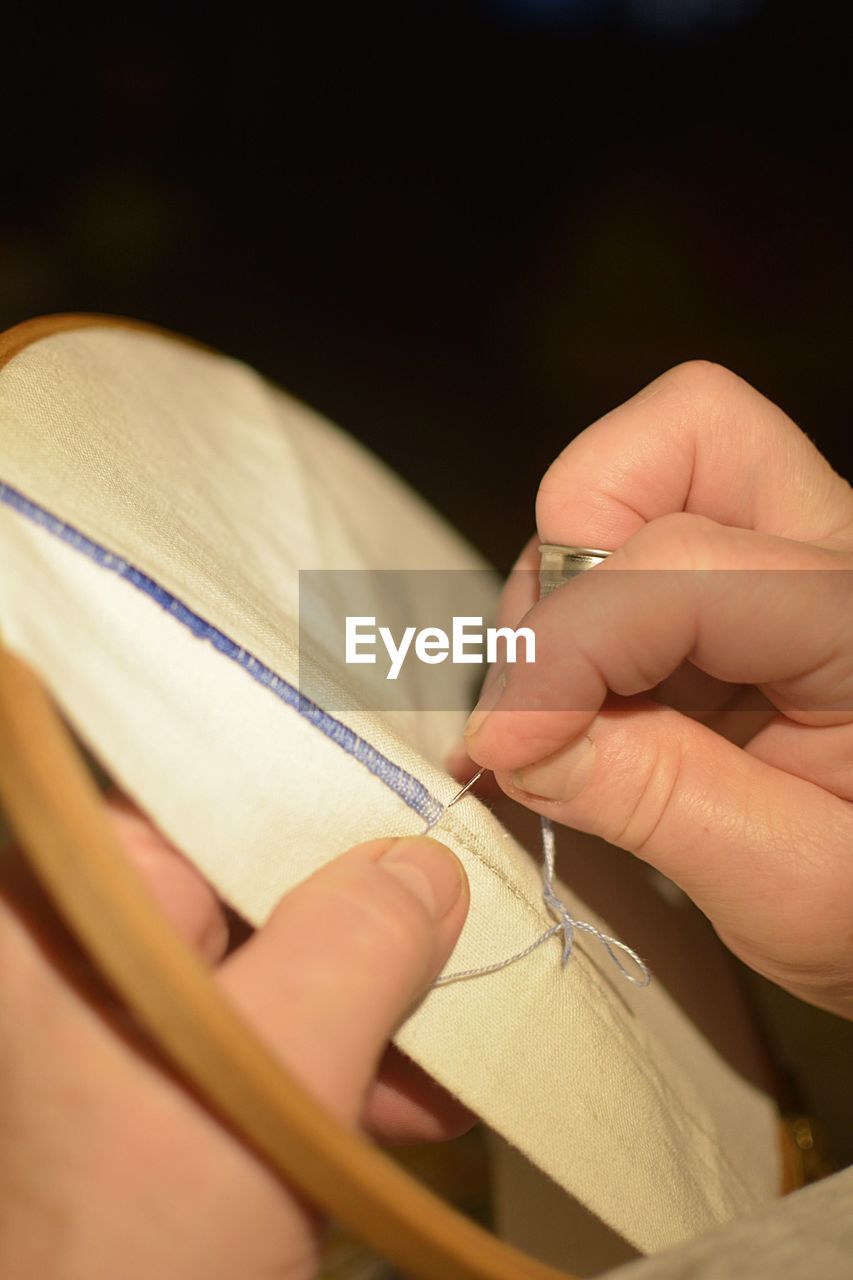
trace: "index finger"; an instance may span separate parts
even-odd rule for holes
[[[697,361],[677,366],[578,435],[557,458],[543,478],[537,501],[537,522],[542,542],[617,549],[645,524],[663,515],[689,511],[723,524],[797,540],[842,545],[853,540],[853,495],[849,484],[838,475],[801,430],[780,409],[736,375],[709,362]]]
[[[485,692],[466,729],[466,745],[473,760],[493,770],[515,769],[545,758],[587,730],[611,693],[627,699],[653,690],[687,660],[711,677],[733,685],[758,685],[782,713],[801,724],[848,723],[853,713],[853,599],[850,556],[805,544],[723,527],[699,517],[682,514],[658,519],[598,568],[563,586],[533,607],[523,623],[534,638],[534,660],[507,663]]]

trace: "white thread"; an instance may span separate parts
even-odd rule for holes
[[[431,985],[438,986],[466,979],[491,974],[525,958],[558,933],[563,934],[562,967],[566,967],[573,951],[575,931],[587,933],[599,941],[624,978],[639,988],[649,986],[652,972],[634,949],[612,936],[604,933],[589,922],[575,918],[554,891],[556,841],[552,823],[548,817],[541,816],[543,900],[551,913],[558,917],[558,921],[526,948],[503,960],[484,966],[440,975]],[[433,830],[442,820],[447,810],[459,801],[475,784],[486,770],[482,767],[447,804],[440,815],[425,828],[426,832]],[[622,962],[617,951],[630,958],[638,972],[633,974]]]
[[[598,940],[625,979],[640,988],[648,987],[652,975],[647,965],[631,947],[615,938],[602,932],[590,923],[573,917],[554,891],[556,841],[551,819],[540,815],[542,857],[543,899],[551,914],[557,916],[557,922],[526,948],[504,960],[486,966],[440,975],[432,985],[437,986],[498,971],[528,956],[558,932],[563,934],[562,967],[567,965],[573,951],[575,931],[585,932]],[[547,596],[577,574],[590,568],[611,554],[607,551],[578,547],[555,546],[546,544],[540,547],[540,598]],[[481,769],[455,794],[435,820],[427,824],[426,831],[433,829],[442,819],[447,810],[461,799],[487,770]],[[625,967],[616,951],[630,958],[637,970],[636,974]],[[554,565],[555,553],[559,561],[556,569]]]

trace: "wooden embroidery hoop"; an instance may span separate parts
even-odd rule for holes
[[[150,898],[124,856],[104,816],[102,799],[70,734],[36,674],[17,657],[0,648],[0,800],[11,831],[64,920],[101,973],[146,1030],[170,1065],[291,1185],[383,1256],[422,1280],[572,1280],[567,1274],[533,1260],[452,1209],[361,1135],[334,1119],[285,1069],[222,995],[206,969]],[[0,334],[0,368],[32,343],[67,330],[103,326],[139,328],[187,342],[152,326],[108,316],[71,314],[36,318]]]

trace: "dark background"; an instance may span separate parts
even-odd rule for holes
[[[357,434],[413,482],[504,567],[532,530],[535,485],[547,464],[576,431],[675,362],[702,355],[731,366],[788,410],[842,469],[851,470],[851,294],[853,287],[850,82],[853,5],[793,0],[499,0],[283,5],[274,16],[251,4],[127,5],[100,20],[70,6],[62,19],[41,10],[4,16],[2,214],[0,218],[0,326],[55,310],[99,310],[152,320],[239,355]]]

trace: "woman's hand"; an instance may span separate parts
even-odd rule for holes
[[[227,1280],[274,1276],[302,1280],[315,1274],[323,1224],[297,1193],[291,1192],[154,1059],[144,1040],[121,1014],[57,922],[20,856],[5,849],[0,914],[0,1273],[9,1280],[150,1280]],[[173,922],[216,970],[215,979],[295,1075],[348,1125],[362,1124],[385,1141],[435,1140],[463,1132],[470,1114],[403,1055],[388,1047],[388,1039],[441,970],[463,925],[469,897],[463,869],[451,852],[431,839],[377,840],[351,850],[307,879],[282,900],[265,926],[226,958],[228,933],[222,908],[205,882],[127,801],[113,797],[108,808],[124,845]]]
[[[502,622],[529,626],[536,632],[536,662],[493,671],[467,730],[467,748],[473,760],[494,770],[503,789],[530,808],[628,849],[676,881],[709,916],[723,939],[747,964],[806,1000],[853,1017],[853,493],[786,415],[735,376],[712,365],[690,364],[671,371],[576,438],[545,474],[537,500],[538,541],[614,549],[610,559],[534,605],[531,575],[517,575],[507,594]],[[520,563],[535,566],[535,543]]]

